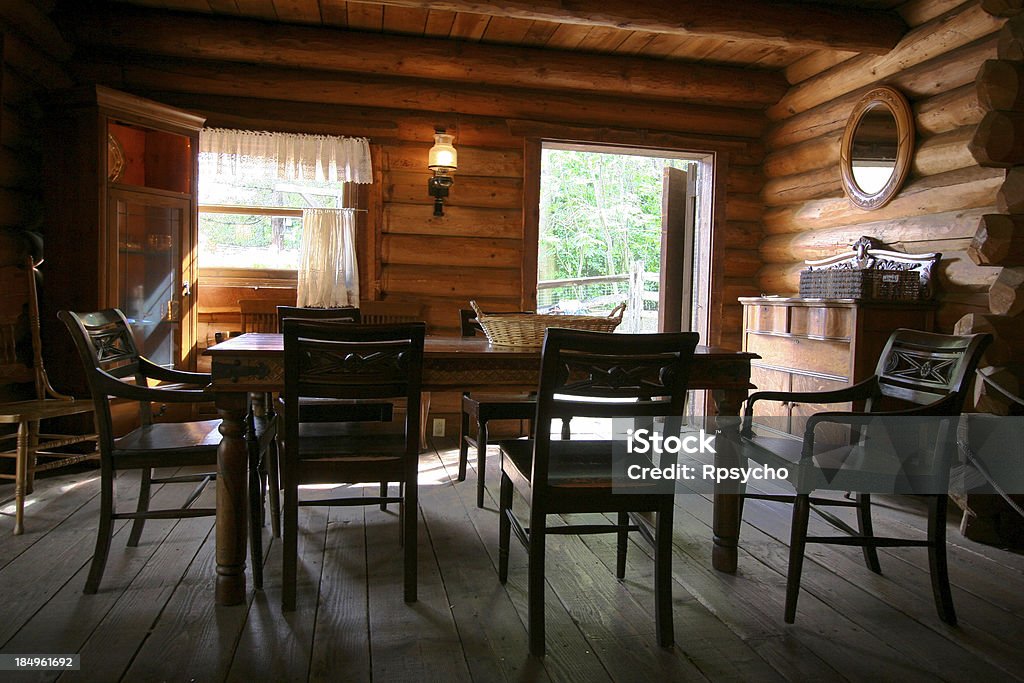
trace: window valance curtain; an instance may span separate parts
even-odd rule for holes
[[[364,138],[265,132],[211,128],[200,130],[200,153],[215,155],[215,173],[226,175],[242,175],[257,168],[264,174],[266,165],[276,166],[278,178],[293,180],[309,180],[366,184],[373,182],[368,139]]]

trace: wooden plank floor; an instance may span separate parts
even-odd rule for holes
[[[280,542],[266,534],[265,591],[252,592],[246,605],[213,608],[214,540],[212,519],[151,521],[138,548],[126,549],[127,527],[119,525],[100,594],[81,594],[92,551],[98,506],[96,472],[87,471],[40,480],[27,511],[26,535],[13,537],[8,513],[0,536],[0,653],[82,653],[82,671],[63,673],[61,680],[116,681],[549,681],[1010,680],[1024,677],[1024,557],[963,540],[950,520],[950,563],[960,627],[948,628],[935,615],[924,552],[918,549],[882,550],[883,577],[867,571],[856,548],[809,547],[796,625],[782,623],[789,507],[754,501],[746,503],[739,573],[729,576],[710,569],[712,502],[701,495],[677,496],[674,573],[675,648],[664,650],[654,640],[651,551],[641,542],[631,543],[626,580],[614,580],[614,538],[606,536],[549,536],[547,592],[548,656],[540,660],[527,656],[525,552],[513,548],[508,586],[497,583],[496,457],[489,458],[487,509],[475,508],[475,471],[462,483],[454,483],[456,451],[441,446],[422,455],[418,603],[403,603],[396,505],[385,513],[376,508],[302,508],[298,610],[285,616],[280,612]],[[876,530],[880,533],[922,532],[924,512],[911,498],[877,499]],[[156,491],[154,505],[184,499],[190,487],[166,486]],[[132,476],[119,481],[119,499],[130,504],[138,486]],[[55,672],[4,674],[0,680],[54,680]]]

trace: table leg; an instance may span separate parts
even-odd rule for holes
[[[742,509],[742,499],[738,494],[735,483],[716,485],[714,496],[713,525],[713,548],[712,563],[714,568],[720,571],[734,573],[737,568],[738,543]],[[736,467],[739,463],[739,457],[733,444],[739,430],[739,409],[746,396],[746,390],[714,390],[713,395],[716,406],[718,434],[716,441],[716,451],[715,462],[717,467]]]
[[[246,595],[245,569],[247,528],[247,448],[244,436],[244,421],[247,409],[247,394],[243,392],[217,392],[216,406],[222,422],[220,429],[222,440],[218,449],[216,540],[217,577],[216,584],[216,604],[221,605],[232,605],[242,603]]]

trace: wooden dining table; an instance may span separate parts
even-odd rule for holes
[[[204,351],[211,359],[216,408],[222,420],[216,495],[216,602],[220,605],[240,604],[246,598],[245,568],[248,525],[248,454],[245,429],[250,394],[280,391],[284,384],[282,334],[251,333],[233,337]],[[423,391],[461,391],[489,389],[534,389],[538,384],[540,368],[540,348],[493,346],[483,337],[429,337],[425,341],[422,381]],[[737,416],[750,387],[750,361],[754,354],[698,345],[690,375],[690,388],[709,391],[719,417]],[[735,572],[740,510],[738,496],[718,491],[715,495],[713,526],[713,567],[722,571]],[[717,460],[725,466],[734,465],[736,456],[729,447],[718,449]],[[719,429],[730,429],[737,421],[719,420]]]

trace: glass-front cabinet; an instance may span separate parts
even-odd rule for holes
[[[67,332],[57,327],[56,312],[63,308],[85,311],[116,307],[129,319],[140,351],[155,363],[186,369],[195,368],[195,266],[198,132],[204,119],[162,104],[99,86],[66,95],[48,119],[46,134],[53,143],[55,157],[45,170],[46,214],[44,278],[44,333],[52,342],[50,369],[71,360],[74,353]],[[79,388],[73,372],[63,373],[73,388]]]

